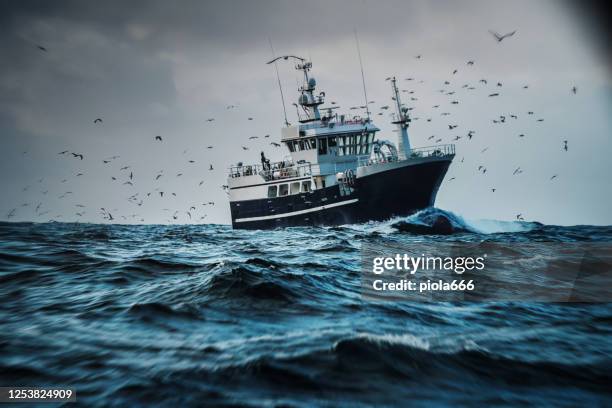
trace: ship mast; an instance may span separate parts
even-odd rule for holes
[[[393,94],[393,98],[396,104],[396,108],[397,120],[393,121],[392,123],[397,125],[399,134],[398,143],[398,156],[400,160],[407,159],[410,151],[410,144],[407,129],[410,121],[407,108],[402,106],[399,93],[396,82],[396,78],[394,76],[391,81]]]
[[[302,59],[296,66],[296,70],[303,70],[304,80],[304,84],[298,89],[300,92],[300,96],[298,100],[299,106],[300,104],[306,114],[306,118],[300,120],[301,123],[305,123],[320,120],[321,118],[318,106],[324,103],[324,92],[322,92],[317,96],[313,95],[316,87],[316,81],[314,77],[309,77],[308,72],[312,66],[311,62]]]

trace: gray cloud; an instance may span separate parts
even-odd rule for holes
[[[455,134],[447,130],[448,121],[459,124],[458,132],[477,131],[473,142],[458,141],[459,155],[448,176],[457,180],[443,184],[437,205],[469,217],[510,219],[520,211],[528,217],[552,223],[610,223],[608,185],[612,95],[607,60],[592,44],[580,21],[558,2],[412,1],[325,1],[133,2],[23,2],[0,5],[0,100],[1,184],[6,194],[0,198],[0,212],[18,207],[16,219],[44,220],[59,214],[63,220],[74,220],[76,203],[88,207],[81,220],[99,222],[98,207],[114,209],[129,221],[166,222],[177,209],[182,223],[189,221],[184,212],[194,203],[207,222],[229,222],[227,199],[220,186],[225,183],[225,168],[235,161],[257,161],[259,149],[277,159],[285,153],[268,145],[268,138],[250,144],[250,151],[240,149],[251,135],[278,137],[283,115],[272,69],[264,63],[272,55],[267,41],[270,36],[278,53],[297,53],[312,59],[320,86],[346,109],[362,102],[359,71],[352,30],[358,29],[370,96],[380,105],[389,102],[389,91],[385,76],[416,77],[424,84],[403,81],[402,86],[415,92],[412,144],[425,146],[433,133],[449,142]],[[482,87],[470,93],[460,87],[466,82],[476,86],[482,77],[503,82],[502,97],[492,101]],[[297,74],[286,63],[280,66],[286,97],[294,99]],[[517,36],[498,45],[486,31],[491,28],[501,31],[518,29]],[[450,79],[461,104],[451,107],[448,98],[436,92]],[[384,138],[395,138],[387,117],[374,116]],[[505,126],[493,126],[493,117],[514,112],[520,119]],[[128,164],[135,175],[135,186],[122,185],[128,174],[117,169]],[[86,154],[84,162],[56,154],[66,149]],[[125,200],[135,192],[141,197],[154,193],[140,207]],[[440,103],[453,113],[447,120],[430,107]],[[533,109],[546,120],[537,124],[525,113]],[[50,212],[40,219],[32,209],[39,203]],[[521,179],[510,175],[518,165],[527,170]],[[489,167],[486,178],[473,170],[481,164]],[[120,154],[118,161],[105,165],[101,159]],[[561,151],[561,140],[570,140],[570,152]],[[574,83],[580,88],[576,97],[569,92]],[[104,117],[103,125],[93,125],[93,118]],[[57,198],[67,191],[74,191],[66,200]],[[477,62],[471,69],[464,64],[470,58]],[[167,193],[163,199],[154,191],[159,188]],[[152,139],[158,134],[165,138],[161,144]],[[552,174],[560,174],[554,184],[548,180]],[[228,104],[239,104],[236,110],[224,109]],[[215,200],[215,207],[201,205]]]

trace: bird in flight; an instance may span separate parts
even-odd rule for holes
[[[77,158],[77,157],[81,159],[79,160],[83,160],[84,157],[83,154],[74,153],[70,153],[74,156],[73,157]]]
[[[104,121],[100,118],[96,118],[94,121],[94,124],[101,123]]]
[[[248,147],[242,146],[243,151],[244,150],[248,150]]]
[[[577,92],[577,87],[575,86],[573,86],[572,89],[573,94],[576,94]]]
[[[558,175],[556,174],[554,175],[549,179],[552,180],[558,177]]]
[[[568,151],[568,141],[566,140],[563,141],[564,145],[563,147],[565,151]]]
[[[471,65],[470,66],[474,65],[474,61],[472,60],[468,61],[467,60],[467,65]]]
[[[497,42],[501,42],[506,38],[513,36],[516,32],[516,30],[513,31],[502,35],[494,31],[490,30],[488,31],[494,36],[497,41]]]
[[[289,58],[293,58],[303,62],[305,61],[305,59],[297,56],[290,55],[286,55],[284,56],[280,56],[273,59],[267,62],[266,64],[271,64],[281,59],[288,60]]]
[[[47,52],[47,49],[44,47],[40,45],[37,45],[37,48],[42,51]]]
[[[491,94],[487,95],[490,97],[500,96],[499,95],[499,93],[493,93]]]
[[[158,141],[162,141],[162,137],[160,136],[155,136],[155,140]]]
[[[211,122],[215,120],[214,118],[211,118],[207,119],[207,122]]]
[[[270,144],[276,147],[280,147],[281,146],[280,144],[275,142],[271,142]]]

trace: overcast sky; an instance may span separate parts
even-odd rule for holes
[[[612,91],[609,61],[596,46],[587,23],[558,1],[278,1],[4,2],[0,8],[0,216],[4,221],[12,211],[12,220],[104,222],[99,207],[110,210],[117,222],[200,222],[229,223],[229,204],[224,190],[228,165],[237,162],[258,162],[261,149],[274,159],[281,159],[288,151],[269,144],[280,139],[282,108],[273,67],[264,63],[273,55],[267,38],[271,39],[277,55],[288,53],[312,59],[319,88],[351,114],[348,107],[364,103],[353,29],[359,34],[369,100],[375,100],[372,111],[382,139],[397,140],[388,116],[378,114],[380,106],[391,103],[388,75],[400,78],[403,101],[414,108],[410,134],[413,147],[432,145],[440,137],[447,144],[457,135],[457,155],[440,190],[436,206],[471,219],[512,219],[521,212],[526,219],[555,224],[612,224],[612,163]],[[291,122],[297,122],[291,103],[296,100],[297,72],[285,61],[279,67]],[[498,44],[488,30],[517,33]],[[66,150],[85,155],[83,160],[59,152]],[[475,130],[473,140],[467,141],[467,131]],[[487,167],[485,175],[477,170],[478,165]],[[507,123],[492,123],[502,115]],[[517,166],[524,172],[512,175]]]

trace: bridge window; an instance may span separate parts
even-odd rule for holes
[[[311,190],[311,182],[309,181],[303,181],[301,185],[301,192],[303,193],[312,191]]]
[[[329,137],[328,140],[328,146],[331,147],[335,147],[337,146],[336,137]]]
[[[277,197],[277,189],[278,189],[276,185],[274,185],[268,187],[268,198],[273,198]]]
[[[321,155],[326,155],[327,153],[327,139],[325,138],[320,138],[322,139],[318,139],[319,146],[318,153]]]
[[[291,190],[290,188],[291,195],[298,194],[299,194],[300,190],[300,183],[298,182],[295,182],[291,183]]]
[[[279,185],[278,195],[282,197],[285,196],[287,196],[289,191],[288,184],[283,184]]]

